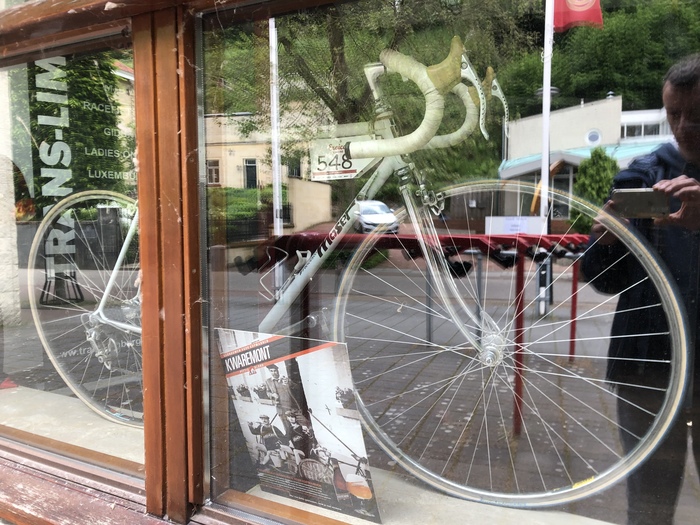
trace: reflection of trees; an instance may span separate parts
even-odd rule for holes
[[[671,0],[650,0],[643,2],[632,0],[609,0],[602,3],[604,12],[604,27],[600,29],[581,27],[556,35],[552,63],[552,84],[560,89],[560,94],[551,101],[553,109],[576,105],[582,99],[589,101],[604,99],[610,91],[622,96],[624,110],[661,108],[661,81],[668,68],[679,59],[700,49],[700,10],[698,2],[679,2]],[[527,116],[541,113],[541,101],[532,95],[542,82],[542,66],[539,48],[517,57],[501,69],[499,80],[506,91],[514,116]]]
[[[276,18],[279,47],[280,95],[283,130],[283,154],[291,156],[324,125],[372,120],[375,112],[363,70],[365,64],[378,61],[379,51],[388,47],[397,49],[427,64],[437,63],[445,57],[452,35],[462,36],[471,59],[483,77],[487,66],[493,66],[497,71],[502,63],[536,43],[535,34],[517,23],[527,14],[542,9],[538,2],[520,2],[516,9],[509,0],[489,2],[463,0],[459,15],[446,8],[440,0],[406,0],[398,1],[367,0],[308,10]],[[205,106],[208,113],[251,114],[239,128],[244,135],[269,129],[269,76],[267,21],[261,21],[208,32],[206,37]],[[476,136],[469,139],[464,147],[417,157],[417,162],[433,169],[435,178],[451,180],[470,177],[494,176],[500,157],[500,112],[500,107],[489,116],[494,139],[488,143]],[[412,131],[422,119],[424,102],[417,88],[396,78],[387,78],[387,93],[392,92],[391,102],[400,134]],[[448,110],[444,132],[454,131],[464,119],[458,104]],[[337,191],[344,186],[356,187],[357,181],[334,182]],[[336,192],[336,200],[344,201],[344,194],[354,194],[354,188]]]
[[[604,148],[593,148],[590,158],[582,161],[578,169],[577,177],[574,186],[574,192],[577,196],[601,207],[609,195],[614,176],[620,170],[617,162],[606,154]],[[583,215],[577,210],[571,210],[571,221],[573,230],[582,233],[589,233],[593,224],[592,218]]]
[[[117,98],[118,78],[114,69],[114,61],[110,52],[96,54],[69,56],[65,57],[65,65],[58,66],[62,72],[54,79],[65,86],[65,91],[55,91],[59,95],[67,95],[66,101],[59,103],[44,100],[38,93],[49,91],[36,85],[37,75],[47,71],[35,63],[28,64],[24,69],[11,71],[13,89],[12,102],[16,109],[13,125],[13,145],[17,153],[22,147],[27,151],[31,150],[33,198],[22,173],[15,171],[15,197],[25,214],[33,212],[40,215],[44,208],[58,202],[63,196],[46,196],[41,191],[47,180],[42,177],[41,167],[49,167],[40,155],[40,149],[54,152],[54,160],[58,158],[55,144],[63,141],[65,150],[55,167],[70,169],[70,178],[65,185],[73,193],[90,189],[106,189],[133,195],[135,191],[135,178],[125,179],[122,174],[133,170],[134,137],[123,126],[134,124],[120,122],[120,105]],[[68,109],[68,125],[64,127],[40,124],[38,116],[58,116],[61,105]],[[30,123],[22,121],[20,108],[28,98]]]

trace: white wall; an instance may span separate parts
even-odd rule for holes
[[[206,160],[219,160],[221,186],[239,188],[245,188],[245,180],[244,159],[257,159],[257,179],[259,185],[268,185],[272,183],[272,173],[268,158],[270,138],[268,133],[255,132],[245,137],[241,136],[238,132],[238,124],[250,117],[224,116],[206,116],[205,122]],[[283,173],[283,182],[286,182],[286,173]]]
[[[600,145],[610,145],[619,143],[620,137],[620,127],[622,108],[622,100],[620,96],[584,104],[551,112],[550,127],[550,152],[582,147],[591,146],[585,139],[590,130],[599,130],[601,137]],[[509,126],[508,159],[515,159],[541,153],[542,147],[542,118],[540,114],[530,117],[512,121]]]
[[[294,232],[302,231],[310,227],[323,222],[329,222],[333,220],[331,212],[331,186],[328,184],[298,179],[289,178],[288,184],[288,200],[293,206],[293,210]]]
[[[16,223],[15,218],[15,202],[13,181],[11,131],[10,124],[11,120],[9,86],[9,77],[7,71],[0,71],[0,326],[6,326],[19,323],[20,313],[19,278]]]

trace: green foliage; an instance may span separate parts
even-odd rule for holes
[[[534,95],[536,90],[542,87],[543,65],[539,52],[533,52],[524,54],[505,67],[498,75],[499,81],[506,92],[507,98],[513,118],[542,113],[542,101]],[[557,99],[555,97],[551,102],[556,103]]]
[[[541,100],[535,95],[542,82],[542,59],[543,3],[538,0],[463,0],[458,15],[445,8],[439,0],[366,0],[316,8],[277,18],[283,156],[306,152],[310,141],[323,127],[335,123],[371,121],[374,109],[362,66],[377,61],[380,49],[394,48],[428,65],[443,60],[452,35],[461,35],[472,64],[483,78],[489,65],[494,68],[508,100],[512,119],[541,113]],[[610,91],[623,97],[624,110],[661,107],[660,82],[669,65],[682,56],[700,49],[700,5],[692,0],[603,0],[604,28],[578,27],[556,35],[552,65],[552,82],[561,92],[552,99],[552,110],[575,105],[581,100],[591,101],[605,98]],[[206,32],[205,108],[208,113],[250,114],[239,123],[242,135],[269,134],[269,53],[266,23],[262,22]],[[496,175],[502,152],[500,103],[490,103],[487,124],[492,139],[485,141],[477,131],[460,147],[411,154],[411,160],[435,186]],[[392,74],[380,79],[395,117],[397,134],[410,133],[418,124],[424,112],[423,99],[415,86]],[[339,210],[348,205],[365,180],[333,181],[333,202]],[[452,131],[463,121],[460,103],[448,103],[440,134]],[[399,202],[397,183],[390,180],[376,197],[394,206]]]
[[[604,25],[602,29],[587,27],[575,27],[564,33],[555,34],[554,51],[552,59],[552,85],[560,89],[560,94],[552,99],[552,109],[574,105],[581,100],[590,101],[604,99],[609,92],[622,96],[623,110],[661,108],[661,82],[666,71],[677,59],[700,50],[700,5],[692,0],[649,0],[642,2],[635,0],[603,0]],[[533,94],[542,84],[542,69],[540,49],[523,53],[499,71],[499,79],[505,90],[515,116],[527,116],[541,113],[541,101]]]
[[[217,219],[238,220],[255,218],[259,213],[271,208],[273,197],[272,185],[261,188],[247,188],[213,187],[207,188],[210,218]],[[286,186],[282,187],[282,201],[287,202]]]
[[[617,162],[606,154],[604,148],[596,148],[591,151],[591,157],[581,162],[574,186],[574,194],[598,206],[602,206],[609,194],[614,176],[619,170]],[[571,220],[574,230],[580,233],[588,233],[592,225],[592,220],[582,215],[576,210],[571,210]]]
[[[396,2],[366,0],[306,10],[276,19],[278,42],[280,107],[282,115],[282,155],[290,155],[296,150],[306,150],[304,143],[317,135],[319,128],[334,123],[372,121],[375,107],[362,69],[366,64],[378,61],[379,53],[384,48],[396,49],[426,64],[434,64],[444,60],[452,36],[461,35],[470,59],[482,77],[489,65],[498,70],[511,59],[538,45],[538,31],[518,22],[542,10],[540,3],[534,0],[496,0],[485,3],[480,0],[463,0],[458,15],[443,6],[440,0],[403,0]],[[205,32],[205,109],[206,113],[249,114],[246,119],[237,118],[242,136],[269,133],[269,53],[266,24],[258,23]],[[492,137],[487,143],[477,132],[461,147],[415,155],[411,159],[421,169],[429,170],[431,179],[437,183],[496,176],[501,150],[501,105],[497,101],[486,124]],[[409,133],[418,126],[424,112],[424,100],[417,88],[397,75],[386,75],[382,82],[395,116],[398,134]],[[362,181],[339,181],[333,183],[333,201],[339,207],[345,207],[354,196]],[[459,102],[449,104],[441,133],[453,132],[464,119]],[[399,201],[396,186],[389,184],[378,197],[391,203]]]
[[[135,146],[133,137],[125,137],[119,129],[120,104],[116,96],[118,84],[112,52],[86,54],[66,56],[64,65],[61,58],[51,59],[51,66],[42,67],[36,62],[10,71],[11,95],[13,108],[12,139],[16,166],[14,175],[17,212],[23,219],[41,215],[42,211],[55,204],[64,197],[61,193],[98,189],[105,189],[133,195],[135,187],[119,174],[133,170],[133,154]],[[55,196],[45,189],[52,179],[43,172],[44,167],[70,173]],[[39,74],[63,87],[54,89],[36,86]],[[60,120],[68,125],[39,123],[40,117]],[[44,67],[55,67],[53,74]],[[112,176],[93,176],[111,172]],[[28,110],[29,122],[24,120]]]
[[[556,72],[553,68],[553,78],[557,85],[572,96],[589,100],[604,98],[609,90],[623,97],[624,110],[661,107],[660,89],[662,77],[672,63],[683,56],[697,50],[700,43],[699,13],[697,7],[673,0],[655,0],[641,5],[632,12],[621,10],[606,16],[604,30],[586,28],[573,32],[563,43],[561,60],[557,61]]]
[[[267,99],[265,93],[261,91],[257,80],[265,80],[270,73],[263,73],[265,67],[269,68],[268,62],[262,62],[261,51],[267,42],[254,34],[253,24],[244,24],[205,32],[204,45],[206,52],[204,58],[204,84],[206,95],[204,102],[204,110],[206,114],[219,113],[233,114],[259,111],[260,98]]]

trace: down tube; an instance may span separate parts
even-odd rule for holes
[[[265,333],[271,333],[282,317],[329,256],[336,248],[343,236],[351,231],[355,222],[354,213],[357,207],[357,199],[355,199],[342,215],[338,221],[331,230],[319,249],[313,252],[304,267],[297,273],[291,275],[280,292],[279,298],[259,326],[259,331]],[[406,164],[398,157],[388,157],[380,164],[358,195],[366,199],[371,199],[394,171]],[[327,245],[325,251],[321,249]]]

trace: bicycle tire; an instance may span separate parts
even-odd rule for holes
[[[645,391],[646,386],[614,384],[606,375],[607,366],[618,360],[608,356],[609,334],[617,297],[597,295],[589,283],[581,283],[576,293],[578,333],[571,335],[571,296],[567,290],[544,318],[537,315],[538,283],[531,281],[537,273],[535,258],[523,258],[524,294],[516,294],[517,275],[505,253],[482,248],[482,286],[477,285],[475,269],[456,279],[446,264],[439,265],[441,276],[427,275],[421,255],[409,243],[411,228],[404,223],[398,236],[375,230],[356,249],[347,266],[339,286],[334,317],[334,338],[347,344],[360,414],[366,431],[392,459],[417,478],[446,493],[465,499],[512,507],[544,507],[564,504],[596,494],[621,480],[655,450],[682,405],[688,365],[684,312],[673,284],[665,276],[666,271],[647,242],[615,217],[569,194],[552,191],[552,209],[576,210],[584,217],[597,218],[624,243],[629,256],[637,259],[659,296],[655,311],[666,316],[672,354],[663,365],[652,359],[644,365],[669,367],[668,381],[658,387],[661,405],[646,430],[633,435],[634,444],[623,447],[619,438],[631,432],[617,420],[617,406],[641,410],[623,390]],[[505,201],[516,202],[526,211],[537,190],[532,184],[499,181],[472,182],[442,191],[447,210],[466,209],[472,213],[484,205],[483,217],[503,215]],[[469,344],[460,328],[472,322],[466,317],[453,318],[441,297],[428,297],[434,287],[425,279],[453,281],[461,297],[448,299],[453,303],[468,302],[497,325],[498,331],[483,322],[479,336],[481,353]],[[573,259],[563,258],[553,285],[560,294],[572,286]],[[454,246],[453,252],[464,252],[464,239],[445,222],[440,232],[441,246]],[[518,326],[514,317],[514,299],[523,296],[524,326]],[[517,239],[541,251],[545,246],[542,237],[531,235]],[[372,254],[384,261],[372,269],[363,266]],[[472,232],[478,225],[464,218],[460,228]],[[572,340],[577,344],[573,361],[569,355]],[[402,223],[406,218],[405,209],[396,213]],[[479,254],[473,255],[472,263],[478,265]]]
[[[140,274],[138,239],[134,237],[118,272],[114,273],[114,284],[105,298],[103,309],[106,317],[129,326],[129,331],[96,321],[93,316],[105,291],[130,225],[136,213],[136,201],[115,192],[95,190],[77,193],[66,198],[52,208],[41,222],[33,240],[29,255],[28,272],[29,301],[35,326],[43,346],[53,365],[71,391],[89,407],[107,419],[139,428],[143,423],[143,395],[140,320],[140,297],[138,289]]]

